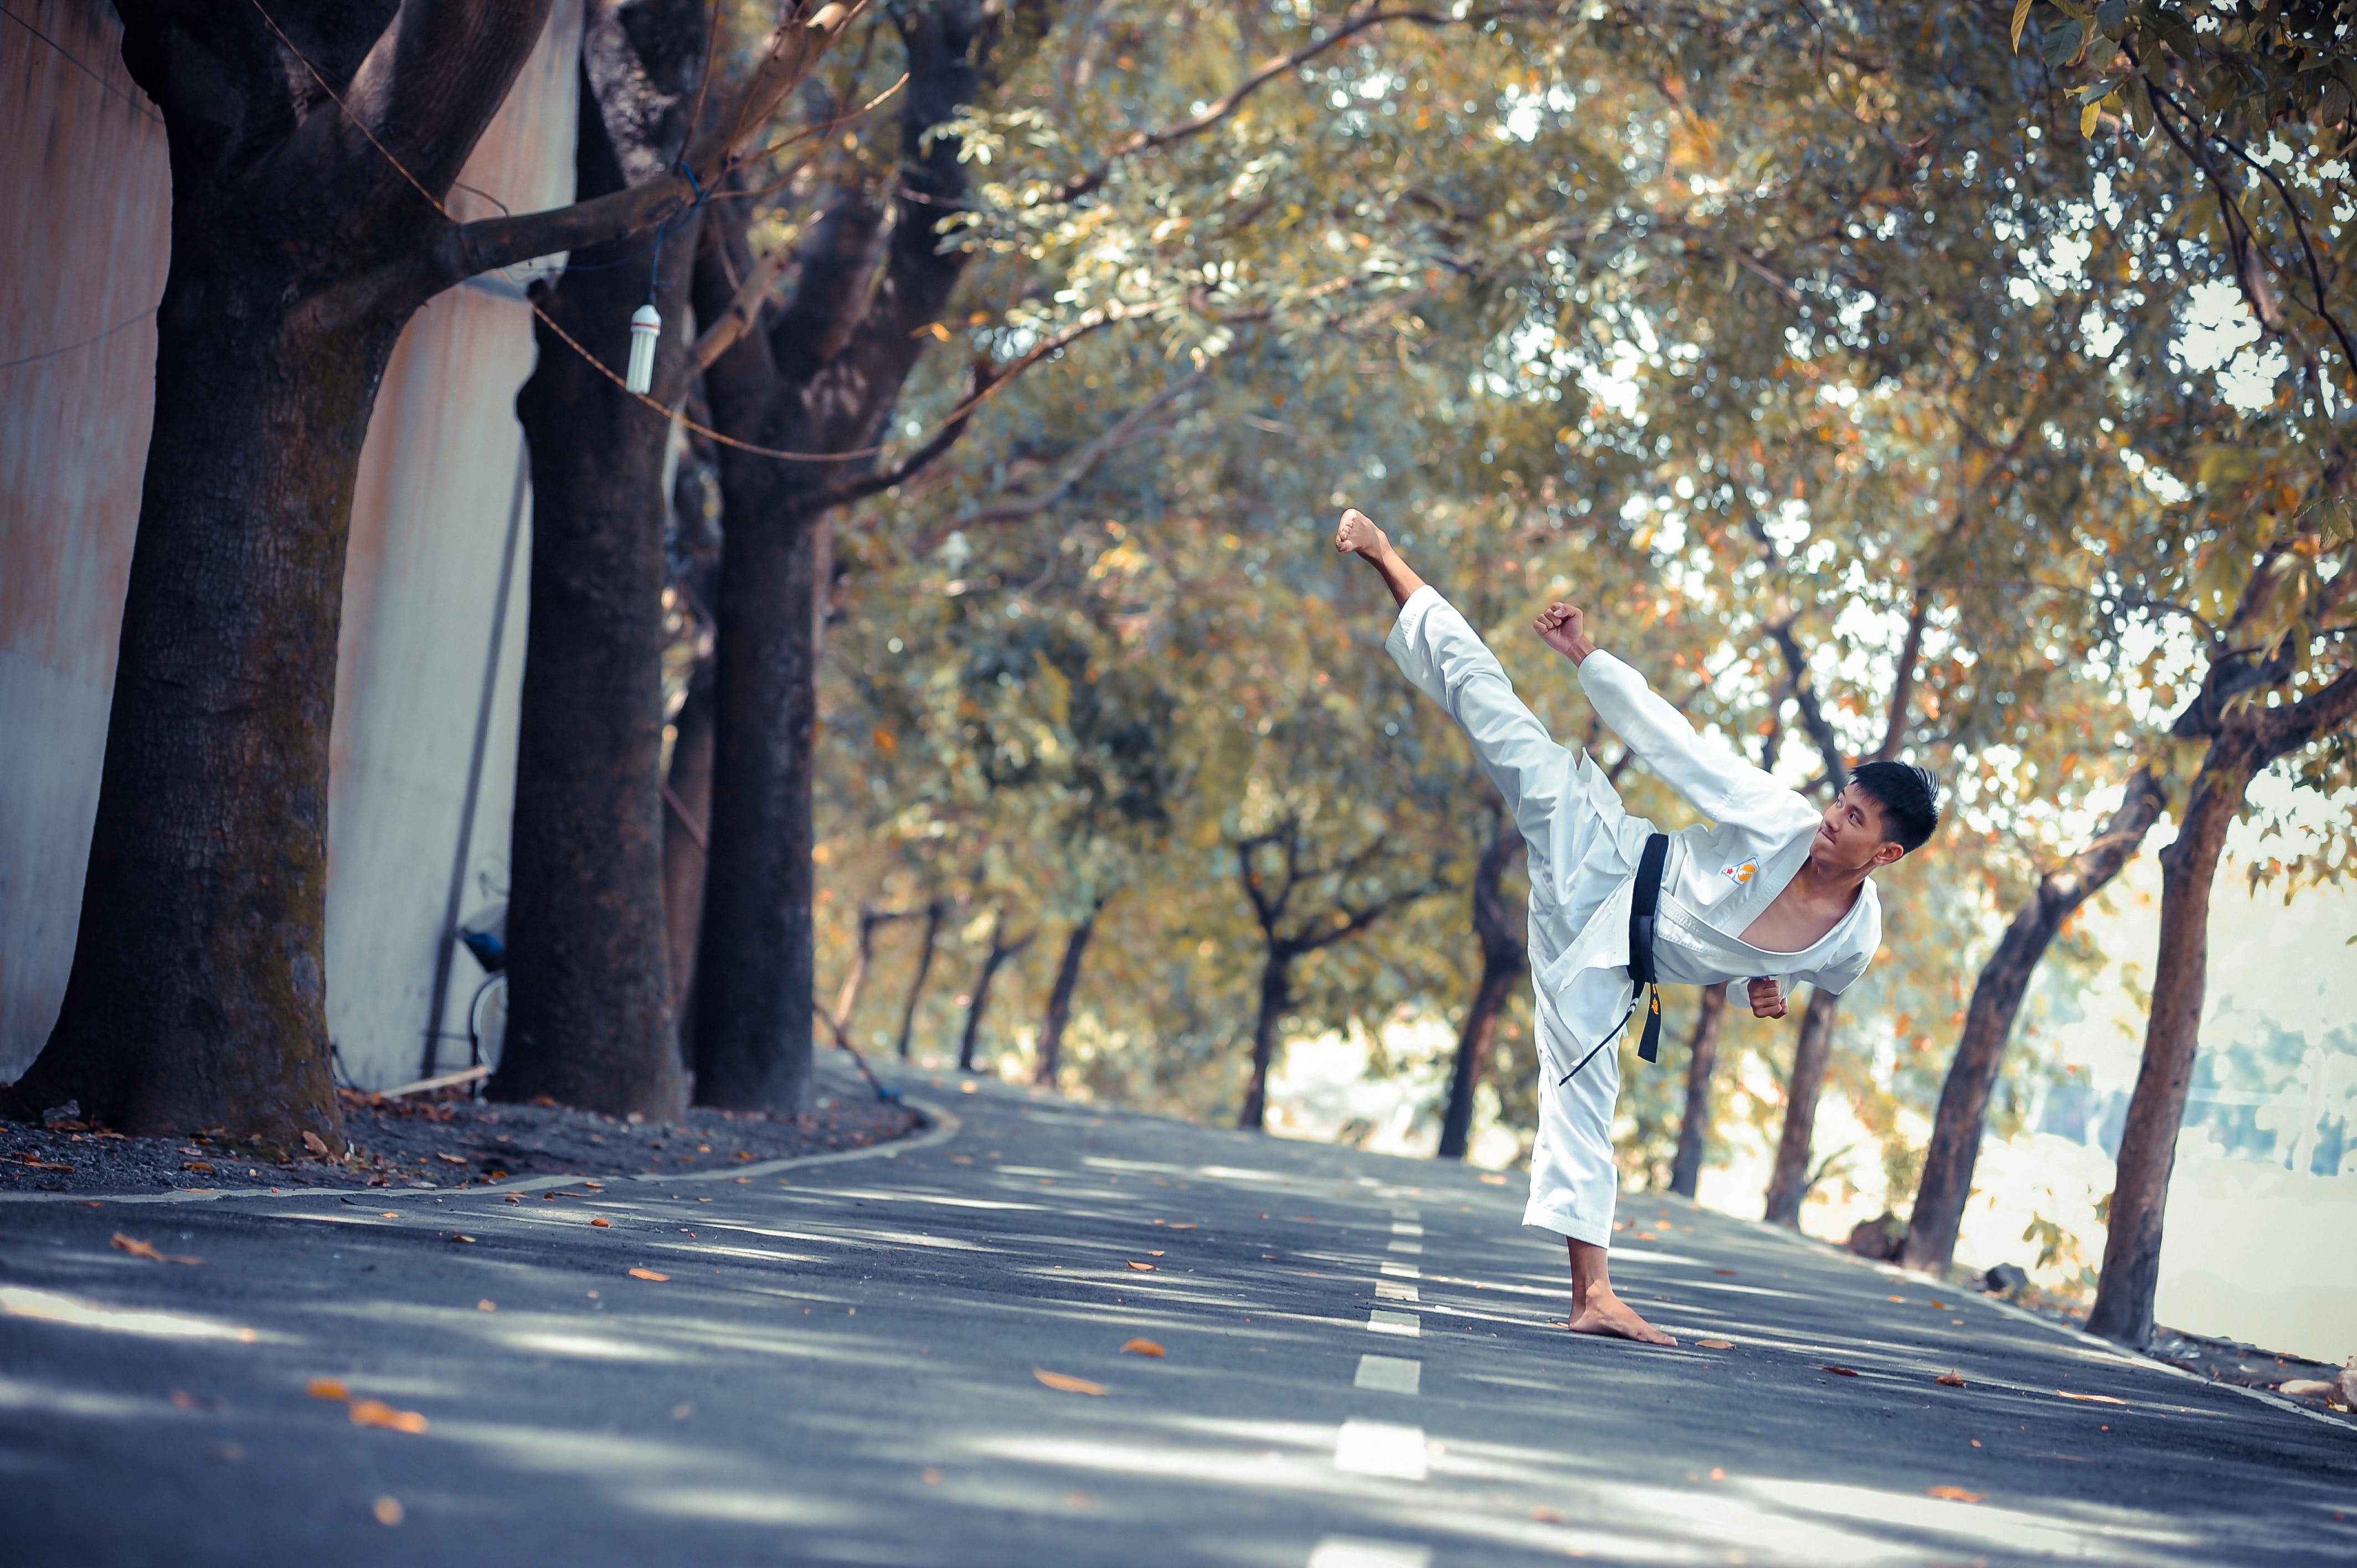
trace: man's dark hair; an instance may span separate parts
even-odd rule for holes
[[[1857,767],[1851,779],[1880,807],[1885,834],[1910,854],[1930,839],[1939,822],[1939,779],[1923,767],[1878,759]]]

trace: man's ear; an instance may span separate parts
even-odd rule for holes
[[[1908,853],[1904,846],[1894,840],[1888,840],[1878,846],[1870,864],[1870,869],[1878,869],[1898,862]]]

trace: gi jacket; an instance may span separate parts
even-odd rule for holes
[[[1515,694],[1500,663],[1458,611],[1427,585],[1404,604],[1385,647],[1408,680],[1462,724],[1527,841],[1531,887],[1529,940],[1543,1043],[1567,1066],[1613,1032],[1630,1009],[1629,920],[1635,872],[1652,823],[1627,813],[1610,782],[1584,751],[1559,745]],[[1706,741],[1629,666],[1600,649],[1580,663],[1577,676],[1598,716],[1658,775],[1710,821],[1673,833],[1662,886],[1665,927],[1680,919],[1735,940],[1791,882],[1807,857],[1823,816],[1807,800],[1721,746]],[[1827,935],[1803,952],[1783,956],[1776,976],[1840,993],[1863,973],[1879,945],[1879,899],[1868,880],[1850,910]]]

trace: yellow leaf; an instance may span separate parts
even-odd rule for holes
[[[421,1434],[427,1430],[427,1419],[420,1412],[400,1411],[381,1401],[363,1399],[351,1402],[349,1407],[350,1419],[357,1425],[382,1427],[412,1434]]]
[[[1148,1272],[1155,1272],[1156,1265],[1132,1260],[1127,1262],[1127,1267],[1133,1271]]]
[[[1140,1337],[1131,1339],[1121,1348],[1124,1353],[1132,1353],[1157,1359],[1167,1356],[1164,1347],[1152,1340]]]
[[[1716,1349],[1726,1349],[1735,1348],[1733,1342],[1722,1339],[1697,1339],[1696,1344],[1701,1348]]]
[[[1927,1488],[1927,1495],[1933,1498],[1966,1503],[1980,1503],[1987,1494],[1973,1492],[1958,1487],[1943,1485]]]
[[[592,1219],[590,1224],[596,1228],[610,1228],[610,1221],[602,1217]]]
[[[2010,24],[2011,40],[2014,50],[2018,53],[2022,35],[2031,10],[2032,0],[2016,0]]]
[[[627,1272],[630,1277],[655,1282],[666,1282],[670,1279],[669,1275],[648,1269],[633,1267]]]
[[[307,1393],[311,1397],[323,1400],[344,1401],[350,1398],[349,1388],[341,1380],[327,1378],[317,1378],[310,1380],[307,1386]]]
[[[2083,138],[2092,138],[2100,118],[2102,105],[2096,102],[2088,102],[2082,110],[2080,124]]]
[[[115,1249],[135,1257],[150,1261],[191,1265],[199,1263],[201,1260],[192,1256],[162,1254],[150,1242],[131,1237],[122,1232],[113,1232],[111,1238],[111,1245]]]
[[[1051,1389],[1093,1396],[1104,1396],[1109,1391],[1105,1386],[1071,1376],[1035,1369],[1035,1378],[1042,1384]]]

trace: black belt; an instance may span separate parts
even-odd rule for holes
[[[1657,832],[1648,836],[1634,882],[1630,926],[1630,973],[1636,989],[1630,1009],[1619,1025],[1557,1082],[1559,1087],[1577,1075],[1603,1047],[1615,1040],[1635,1013],[1638,1001],[1651,997],[1638,1053],[1641,1059],[1651,1064],[1658,1060],[1661,1011],[1654,952],[1660,888],[1664,875],[1669,836]]]

